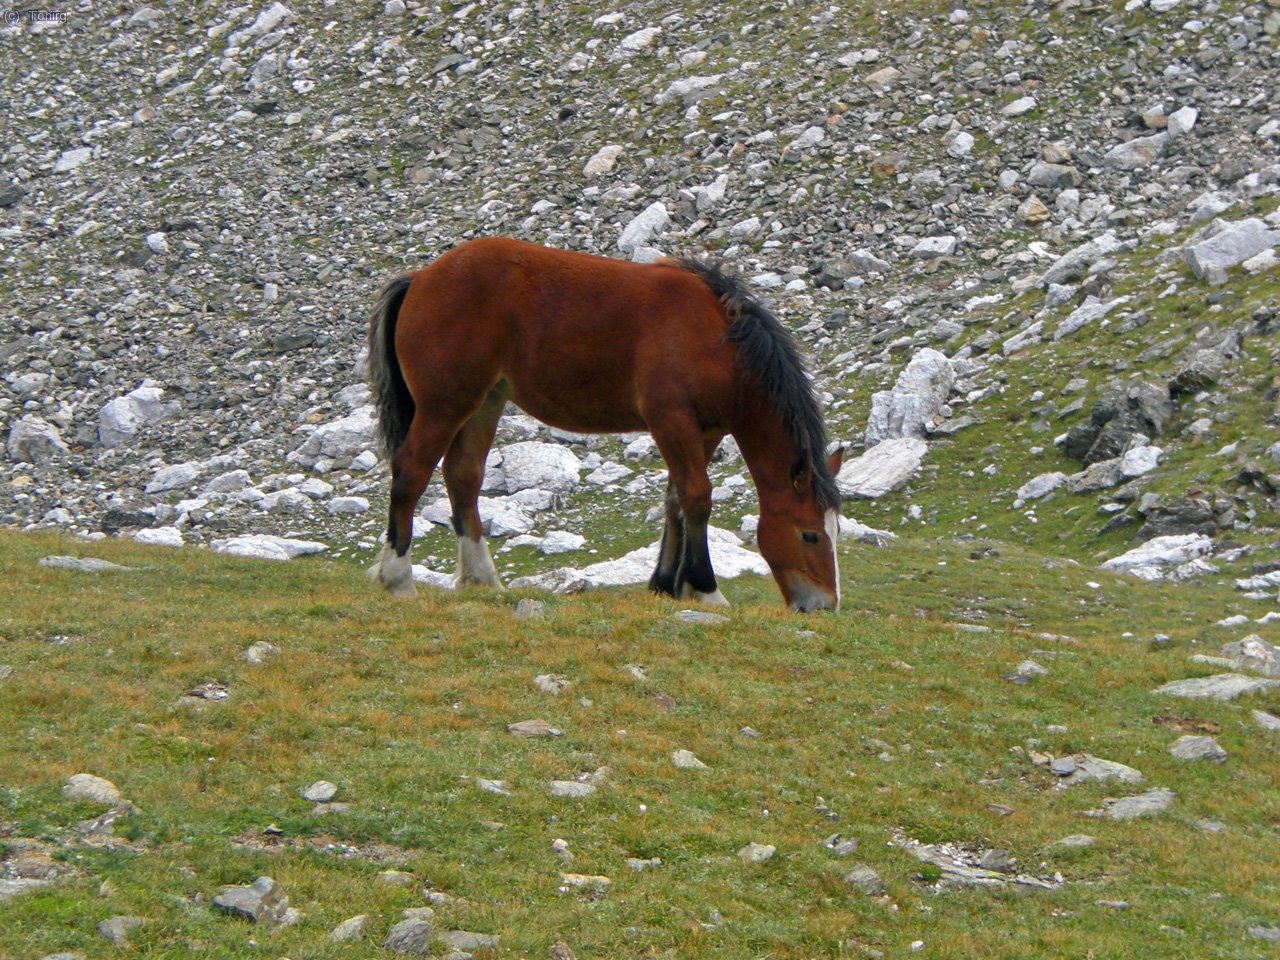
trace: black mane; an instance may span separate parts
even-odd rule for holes
[[[721,273],[716,267],[691,259],[681,259],[680,266],[700,278],[720,300],[730,321],[727,339],[737,343],[743,378],[753,376],[781,420],[799,456],[810,465],[812,484],[818,502],[823,509],[839,509],[842,497],[825,461],[827,438],[824,421],[800,351],[792,335],[777,318],[748,294],[736,280]]]

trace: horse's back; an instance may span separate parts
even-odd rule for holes
[[[725,338],[728,323],[717,298],[701,279],[674,263],[640,264],[548,248],[504,238],[483,238],[455,247],[415,274],[400,315],[396,352],[416,354],[419,363],[434,368],[437,382],[447,366],[452,375],[502,382],[516,403],[537,418],[569,429],[608,431],[642,429],[646,403],[688,401],[714,405],[732,382],[733,353]]]

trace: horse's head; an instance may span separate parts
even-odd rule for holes
[[[839,524],[839,508],[823,506],[814,488],[813,467],[802,458],[791,469],[790,486],[783,490],[761,491],[761,514],[756,536],[760,552],[770,567],[788,605],[795,611],[838,610],[840,600],[839,573],[836,552]],[[844,450],[837,450],[828,460],[826,465],[832,476],[839,472]]]

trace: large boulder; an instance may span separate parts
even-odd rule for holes
[[[146,425],[158,422],[176,413],[179,408],[178,401],[164,401],[164,388],[148,380],[131,392],[108,402],[99,412],[99,440],[104,447],[112,447],[128,442]]]
[[[69,449],[55,426],[34,415],[27,415],[14,422],[11,427],[7,444],[8,453],[11,459],[17,462],[26,462],[37,464],[61,457],[69,453]]]
[[[1165,536],[1154,538],[1143,545],[1102,563],[1101,567],[1112,572],[1132,574],[1146,580],[1162,579],[1185,565],[1204,558],[1212,552],[1213,542],[1209,537],[1196,534]]]
[[[1255,218],[1229,223],[1216,221],[1183,248],[1184,259],[1198,279],[1210,278],[1259,254],[1280,244],[1280,231],[1270,229],[1265,221]]]
[[[1169,390],[1165,385],[1137,381],[1110,388],[1095,404],[1087,421],[1074,427],[1068,432],[1063,447],[1067,455],[1088,465],[1121,456],[1139,433],[1151,439],[1161,434],[1173,411]]]
[[[870,449],[887,440],[905,437],[924,437],[930,425],[945,418],[944,408],[955,381],[955,372],[948,358],[937,350],[926,347],[917,353],[902,371],[891,391],[881,391],[874,394],[865,437],[865,446]]]
[[[530,489],[539,489],[561,494],[572,492],[578,485],[582,463],[570,450],[562,446],[536,441],[524,441],[507,445],[500,450],[500,467],[504,480],[502,485],[507,493],[513,494]]]
[[[914,436],[885,440],[855,459],[846,461],[836,478],[838,488],[845,498],[873,499],[899,488],[919,470],[928,448],[927,441]]]
[[[1183,353],[1177,362],[1176,372],[1167,385],[1171,395],[1175,396],[1186,393],[1193,393],[1215,385],[1234,359],[1240,355],[1243,343],[1242,332],[1233,329],[1206,335],[1200,338]]]
[[[1233,527],[1235,522],[1234,504],[1226,495],[1218,493],[1211,496],[1183,496],[1160,501],[1144,511],[1145,523],[1138,531],[1137,538],[1142,541],[1166,537],[1193,534],[1210,537]]]

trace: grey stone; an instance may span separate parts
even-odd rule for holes
[[[436,935],[436,940],[446,948],[468,954],[483,950],[496,951],[499,947],[499,937],[492,935],[476,933],[465,931],[445,931]]]
[[[251,534],[211,542],[210,547],[214,552],[223,553],[235,556],[282,561],[326,551],[328,547],[322,543],[294,539],[265,534]]]
[[[379,872],[375,877],[375,882],[384,887],[411,888],[418,884],[418,878],[411,872],[400,870],[385,870]]]
[[[115,946],[123,948],[127,946],[130,934],[144,925],[146,921],[142,918],[127,916],[115,916],[101,921],[96,926],[96,931]]]
[[[1272,678],[1280,677],[1280,649],[1264,640],[1258,635],[1254,634],[1235,642],[1225,644],[1221,651],[1224,657],[1229,658],[1237,669],[1244,669]]]
[[[224,888],[222,893],[212,899],[213,906],[223,912],[259,923],[278,925],[285,921],[289,910],[288,898],[281,887],[271,877],[261,876],[248,886],[233,886]]]
[[[1169,751],[1176,759],[1187,761],[1210,761],[1222,764],[1227,758],[1227,753],[1213,737],[1207,736],[1186,735],[1180,738],[1170,746]]]
[[[918,259],[927,260],[951,256],[955,253],[958,242],[955,236],[946,236],[928,237],[921,240],[912,248],[911,255]]]
[[[1108,151],[1103,161],[1110,167],[1126,171],[1140,169],[1149,165],[1165,153],[1170,138],[1168,133],[1162,132],[1144,137],[1139,137],[1117,146]]]
[[[1079,186],[1082,179],[1078,171],[1072,166],[1059,163],[1037,162],[1032,167],[1027,176],[1027,181],[1031,186],[1042,189],[1064,189]]]
[[[54,174],[74,171],[90,161],[93,152],[91,147],[69,149],[60,155],[53,168]]]
[[[290,453],[286,459],[291,462],[314,468],[323,462],[348,462],[357,455],[376,446],[376,420],[373,406],[366,405],[357,408],[344,417],[317,427],[296,450]]]
[[[686,623],[706,625],[716,625],[730,622],[730,618],[722,615],[700,610],[682,610],[675,613],[675,618]]]
[[[1006,675],[1004,679],[1017,685],[1024,685],[1029,684],[1037,678],[1048,674],[1048,670],[1036,661],[1028,659],[1019,663],[1010,674]]]
[[[1059,785],[1065,787],[1075,786],[1081,783],[1115,781],[1128,785],[1136,785],[1142,782],[1143,776],[1138,770],[1120,763],[1103,759],[1087,754],[1072,758],[1075,764],[1068,774],[1060,776]]]
[[[955,383],[955,371],[947,357],[935,349],[925,348],[916,353],[900,374],[891,390],[874,393],[865,436],[865,446],[870,449],[886,440],[907,437],[924,437],[927,426],[942,418],[943,408]]]
[[[1184,259],[1197,277],[1203,279],[1214,269],[1225,270],[1237,265],[1280,243],[1280,231],[1271,230],[1264,221],[1256,218],[1250,218],[1225,225],[1211,237],[1187,244],[1183,249]]]
[[[48,886],[50,881],[46,879],[36,878],[6,878],[0,877],[0,904],[23,894]]]
[[[1121,456],[1137,434],[1150,439],[1160,435],[1173,413],[1173,403],[1167,385],[1138,380],[1127,384],[1118,384],[1108,388],[1094,406],[1087,421],[1070,429],[1063,443],[1063,452],[1087,465]]]
[[[110,572],[131,572],[135,569],[96,558],[52,555],[40,558],[39,565],[44,567],[70,570],[89,573]]]
[[[165,390],[148,382],[129,393],[108,402],[99,412],[99,441],[105,447],[113,447],[130,441],[146,425],[157,423],[175,414],[181,405],[175,401],[163,401]]]
[[[927,441],[913,436],[882,441],[857,458],[845,461],[836,479],[841,493],[846,498],[874,499],[901,487],[919,471],[928,448]]]
[[[319,780],[300,791],[301,797],[309,802],[320,803],[331,801],[336,796],[338,789],[336,785],[328,781]]]
[[[1235,518],[1233,503],[1226,497],[1185,496],[1160,501],[1144,511],[1145,523],[1136,536],[1140,541],[1189,535],[1211,537],[1234,526]]]
[[[773,858],[776,852],[776,846],[751,842],[737,852],[737,856],[747,864],[762,864]]]
[[[1280,680],[1272,680],[1238,674],[1228,673],[1167,683],[1158,688],[1153,692],[1189,699],[1205,699],[1227,701],[1233,700],[1241,696],[1268,691],[1280,687]]]
[[[857,864],[844,874],[844,881],[869,897],[882,897],[887,891],[887,886],[881,878],[872,868],[865,864]]]
[[[1167,575],[1170,570],[1212,553],[1213,542],[1209,537],[1194,533],[1183,535],[1175,535],[1155,537],[1138,547],[1102,563],[1101,568],[1120,573],[1127,573],[1149,580],[1159,579]]]
[[[554,674],[541,674],[534,677],[534,685],[540,690],[553,696],[557,696],[572,684],[564,675]]]
[[[1117,250],[1121,244],[1112,233],[1106,233],[1075,248],[1058,259],[1039,279],[1038,285],[1044,287],[1054,284],[1063,284],[1079,280],[1094,263]]]
[[[336,943],[355,942],[363,941],[371,923],[371,919],[369,915],[362,914],[346,919],[333,928],[329,934],[329,940]]]
[[[1168,116],[1167,121],[1167,130],[1171,139],[1176,140],[1186,135],[1195,125],[1198,118],[1198,112],[1194,107],[1184,106]]]
[[[562,446],[535,441],[526,441],[507,445],[500,450],[500,462],[504,489],[509,494],[515,494],[525,490],[537,489],[562,494],[572,492],[578,485],[582,463],[571,451]]]
[[[673,765],[682,770],[707,769],[707,765],[690,751],[683,749],[679,749],[672,752],[671,757]]]
[[[430,943],[433,932],[433,926],[429,921],[422,919],[407,919],[396,924],[391,928],[381,946],[398,954],[425,957],[430,955]]]
[[[1254,710],[1251,715],[1256,725],[1268,732],[1280,732],[1280,718],[1266,711],[1260,710]]]
[[[1086,326],[1104,317],[1114,309],[1128,302],[1129,297],[1121,297],[1106,303],[1090,295],[1082,304],[1057,325],[1051,339],[1058,341],[1077,332]]]
[[[116,785],[109,780],[94,775],[81,773],[72,775],[63,786],[62,791],[64,798],[73,801],[81,801],[113,807],[119,806],[126,801]]]
[[[152,476],[145,488],[146,493],[153,494],[188,488],[205,470],[204,464],[192,461],[159,468]]]
[[[247,662],[254,665],[261,665],[275,658],[280,652],[278,647],[266,641],[257,641],[249,646],[245,652],[244,657]]]
[[[1101,814],[1104,818],[1121,821],[1158,815],[1166,811],[1171,805],[1176,796],[1173,792],[1165,788],[1155,788],[1141,795],[1129,797],[1104,800]]]
[[[595,793],[597,788],[594,784],[575,781],[551,780],[549,787],[551,795],[558,798],[579,799],[588,797]]]
[[[69,448],[54,425],[34,415],[26,415],[12,423],[6,445],[10,458],[15,461],[38,464],[62,457],[70,452]]]
[[[512,723],[507,726],[508,733],[519,738],[556,737],[561,736],[563,732],[542,719],[531,719]]]
[[[630,221],[618,241],[618,249],[626,253],[631,253],[640,247],[650,246],[667,228],[670,223],[670,216],[664,204],[660,201],[652,204]]]

